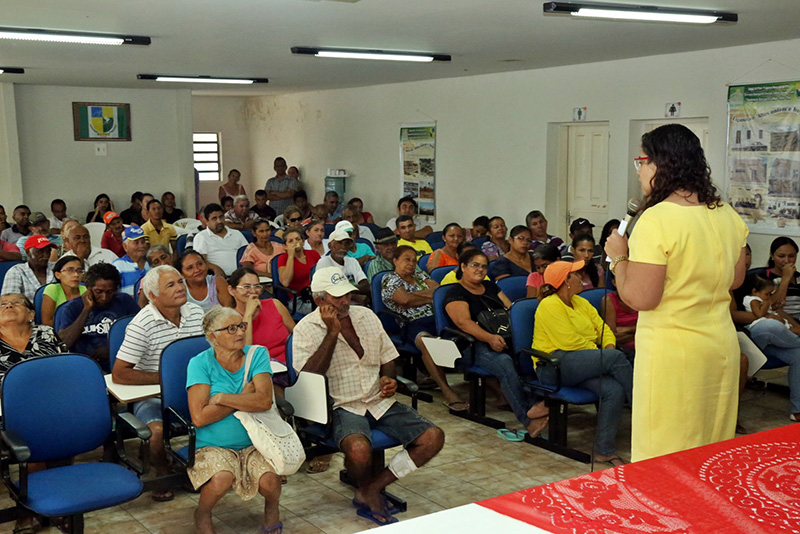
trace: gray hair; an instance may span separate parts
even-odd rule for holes
[[[158,297],[160,293],[159,286],[159,282],[162,275],[172,271],[180,277],[182,276],[174,267],[167,265],[161,265],[150,270],[146,273],[142,281],[141,287],[141,291],[143,291],[145,296],[149,299],[151,294],[156,297]]]
[[[327,191],[326,192],[324,198],[326,201],[328,198],[335,197],[339,198],[339,194],[335,191],[331,190]]]
[[[80,221],[72,217],[65,217],[62,221],[62,225],[61,223],[62,229],[69,221],[73,221],[77,223],[78,223],[79,227],[81,225]],[[70,227],[65,235],[61,237],[67,237],[65,238],[69,239],[72,229]]]
[[[234,308],[223,307],[219,305],[215,305],[204,316],[202,323],[203,332],[209,342],[212,343],[211,334],[220,327],[220,324],[225,320],[231,317],[236,317],[241,318],[241,316]]]
[[[154,252],[162,252],[168,255],[172,254],[165,246],[161,245],[152,245],[148,250],[146,254],[146,258],[148,263],[152,265],[151,258],[151,254]]]
[[[235,204],[237,204],[241,201],[243,200],[247,200],[249,203],[249,197],[248,199],[247,195],[236,195],[233,199]]]
[[[329,294],[325,291],[319,291],[317,292],[312,292],[312,297],[313,299],[326,300]]]

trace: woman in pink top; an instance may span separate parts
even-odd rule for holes
[[[234,301],[234,307],[243,317],[244,322],[249,323],[245,333],[245,345],[260,345],[266,347],[271,360],[286,364],[286,341],[294,328],[295,323],[286,307],[276,299],[260,299],[262,288],[257,275],[252,268],[243,267],[234,271],[229,278],[228,290]],[[282,394],[282,388],[288,386],[288,373],[275,373],[273,377],[273,385],[280,387],[276,391]]]
[[[272,277],[271,268],[271,260],[274,257],[287,251],[283,244],[271,241],[271,237],[272,227],[270,222],[266,220],[259,220],[253,228],[253,231],[256,241],[248,245],[240,261],[240,265],[254,270],[258,276]]]

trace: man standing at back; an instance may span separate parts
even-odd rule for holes
[[[300,184],[298,180],[287,175],[287,165],[284,157],[277,157],[274,161],[274,168],[276,175],[267,181],[265,188],[270,205],[278,214],[282,214],[286,208],[292,203],[293,196],[300,188]]]
[[[236,255],[239,248],[248,244],[242,233],[235,229],[226,227],[223,209],[219,204],[211,203],[204,208],[204,215],[207,221],[207,228],[196,235],[193,241],[193,249],[201,254],[210,263],[209,267],[218,274],[222,274],[227,277],[237,268]]]

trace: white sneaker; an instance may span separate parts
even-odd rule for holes
[[[790,414],[790,417],[789,417],[791,421],[796,422],[797,420],[794,414]]]

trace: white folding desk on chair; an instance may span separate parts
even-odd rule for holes
[[[142,385],[130,385],[114,383],[112,378],[112,374],[108,373],[104,378],[106,383],[107,391],[120,402],[125,403],[136,402],[150,398],[157,397],[161,394],[161,388],[160,384]]]

